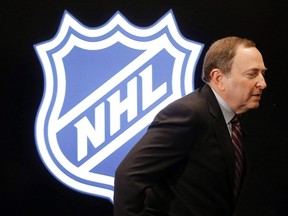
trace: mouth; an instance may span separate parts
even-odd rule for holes
[[[260,101],[261,97],[261,94],[253,94],[252,97],[255,97],[259,99]]]

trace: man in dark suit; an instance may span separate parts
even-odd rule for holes
[[[235,187],[242,184],[245,171],[245,145],[241,163],[237,161],[239,156],[235,149],[231,137],[233,133],[231,122],[235,114],[239,115],[249,110],[258,108],[262,92],[266,87],[264,76],[266,69],[261,54],[252,41],[234,36],[224,38],[216,41],[211,45],[204,58],[202,79],[206,82],[204,86],[170,104],[157,114],[146,133],[132,149],[118,167],[115,176],[114,205],[114,216],[195,216],[232,216],[240,189]],[[238,132],[238,140],[241,145],[246,142],[242,138],[245,133],[242,128]]]

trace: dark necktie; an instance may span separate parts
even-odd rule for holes
[[[244,163],[243,152],[242,139],[243,139],[239,120],[237,115],[235,115],[231,121],[232,127],[232,131],[231,135],[233,146],[234,144],[235,158],[235,167],[234,192],[235,197],[237,197],[239,192],[242,177],[243,167],[243,161]]]

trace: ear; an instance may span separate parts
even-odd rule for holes
[[[225,78],[224,73],[219,69],[216,68],[212,70],[210,74],[211,78],[211,80],[218,89],[222,91],[225,89],[224,86],[224,82],[223,82]]]

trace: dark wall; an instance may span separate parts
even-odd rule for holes
[[[52,176],[47,170],[39,157],[34,138],[34,124],[36,115],[43,93],[43,75],[40,63],[32,45],[51,39],[57,33],[64,10],[67,10],[81,22],[87,26],[94,27],[102,25],[112,17],[118,10],[129,20],[136,25],[145,27],[153,24],[171,8],[173,11],[180,30],[185,37],[206,44],[198,64],[197,73],[200,74],[203,55],[213,41],[223,36],[234,35],[246,37],[255,41],[263,55],[266,66],[268,70],[266,77],[268,87],[265,91],[259,109],[248,113],[249,130],[254,144],[248,147],[250,170],[237,215],[246,216],[288,216],[288,210],[287,204],[288,198],[288,139],[286,138],[287,120],[285,103],[288,98],[287,70],[288,56],[287,32],[288,22],[288,6],[286,1],[254,0],[222,0],[158,1],[132,0],[120,1],[104,0],[86,1],[82,0],[58,1],[44,0],[16,1],[10,0],[1,2],[1,79],[1,129],[2,163],[2,185],[4,193],[1,192],[1,199],[11,215],[76,215],[89,215],[112,216],[112,204],[107,200],[79,193],[66,187]],[[200,79],[195,81],[197,86],[203,85]]]

